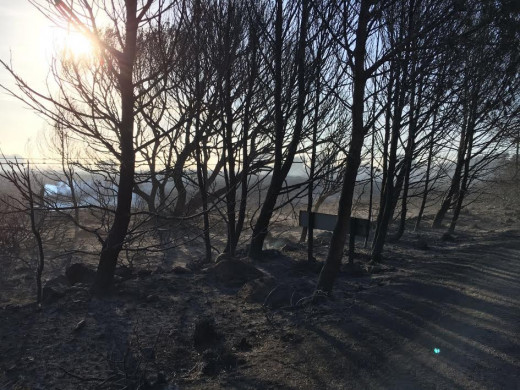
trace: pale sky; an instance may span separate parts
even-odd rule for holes
[[[25,0],[0,0],[0,58],[5,61],[12,61],[14,67],[21,76],[33,86],[42,88],[48,73],[50,60],[54,46],[52,40],[54,28],[50,22]],[[37,135],[47,126],[44,120],[28,109],[20,102],[0,91],[0,148],[6,154],[16,154],[26,157],[38,157],[35,146],[27,148],[28,139],[37,142]],[[0,72],[0,83],[5,85],[12,86],[12,77],[1,67]]]

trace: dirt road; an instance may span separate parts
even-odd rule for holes
[[[382,276],[377,288],[373,283],[355,294],[354,303],[339,316],[324,312],[321,320],[306,321],[303,342],[294,349],[292,356],[300,356],[296,376],[282,367],[278,367],[293,384],[282,388],[367,389],[520,389],[520,235],[517,230],[457,236],[456,242],[435,242],[429,250],[419,251],[404,248],[390,263],[407,271],[390,276]],[[291,359],[286,359],[286,364],[291,364]]]
[[[512,232],[490,234],[484,234],[467,244],[437,249],[435,258],[419,267],[414,277],[389,291],[383,291],[378,300],[373,301],[374,306],[367,308],[367,318],[372,317],[385,329],[380,334],[395,333],[399,339],[398,347],[387,356],[385,364],[370,375],[367,388],[403,389],[520,389],[520,248],[519,235]]]

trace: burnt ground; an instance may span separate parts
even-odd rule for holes
[[[464,215],[465,222],[451,240],[442,240],[442,231],[423,230],[420,236],[409,232],[398,244],[388,245],[383,266],[367,265],[365,251],[361,249],[358,261],[366,272],[356,278],[343,271],[336,284],[333,298],[313,305],[307,303],[317,278],[317,267],[305,264],[305,249],[294,245],[281,252],[271,251],[264,261],[253,264],[264,276],[243,286],[243,281],[257,276],[247,272],[243,280],[223,283],[218,277],[231,276],[233,267],[214,266],[191,270],[166,267],[131,275],[130,279],[119,282],[111,295],[103,298],[90,297],[87,285],[77,284],[69,288],[64,297],[52,300],[39,309],[34,305],[8,305],[0,310],[0,389],[391,389],[520,389],[520,226],[517,218],[491,222],[480,216]],[[317,257],[320,261],[326,253],[327,239],[318,240]]]

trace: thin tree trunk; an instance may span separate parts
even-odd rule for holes
[[[275,115],[274,119],[275,143],[275,157],[272,178],[264,202],[260,211],[259,216],[253,228],[252,237],[249,250],[249,255],[254,258],[260,257],[262,252],[264,242],[267,235],[267,230],[276,202],[278,194],[282,186],[284,178],[280,174],[282,163],[282,153],[284,129],[284,123],[282,107],[282,64],[283,42],[283,0],[277,0],[276,7],[275,33],[274,44],[274,107]]]
[[[374,157],[375,137],[375,122],[372,130],[371,143],[371,147],[370,151],[371,155],[370,166],[370,186],[368,214],[369,227],[369,231],[365,238],[364,245],[365,249],[367,247],[370,233],[370,229],[372,217],[373,203],[373,198],[374,176],[374,163],[375,155]],[[374,113],[375,111],[375,105],[376,100],[374,97],[373,108]]]
[[[258,218],[253,228],[252,237],[249,254],[252,258],[259,258],[261,255],[264,241],[267,236],[268,231],[267,229],[275,207],[278,195],[283,185],[284,180],[279,173],[275,178],[274,174],[270,184]]]
[[[474,134],[475,128],[475,111],[476,107],[474,106],[470,117],[466,136],[467,140],[466,152],[464,162],[463,173],[460,187],[453,212],[453,214],[448,231],[449,234],[453,234],[460,214],[467,189],[470,170],[470,166],[472,154]],[[474,102],[471,103],[475,104]]]
[[[177,191],[177,198],[175,204],[174,210],[173,211],[173,215],[178,216],[183,215],[186,209],[186,204],[187,194],[182,177],[183,173],[182,165],[180,168],[174,167],[172,175],[173,180],[175,188]],[[178,160],[175,165],[181,165],[177,163],[181,160]]]
[[[224,168],[227,189],[226,193],[227,227],[227,241],[226,248],[224,252],[234,256],[236,245],[236,201],[237,181],[235,171],[235,159],[232,136],[233,126],[230,86],[229,87],[230,81],[229,78],[226,82],[226,98],[227,102],[225,104],[226,117],[225,136],[225,151],[227,163]]]
[[[194,139],[197,170],[197,178],[203,214],[203,235],[205,250],[205,261],[209,263],[212,258],[210,231],[210,227],[208,209],[208,186],[207,163],[205,136],[201,127],[201,123],[200,119],[203,95],[201,90],[200,71],[200,62],[197,57],[195,67],[195,72],[196,76],[195,83],[195,103],[196,107],[195,126],[195,135]],[[200,36],[200,3],[197,1],[195,5],[195,13],[194,17],[197,52],[197,56],[200,50],[198,46]]]
[[[263,205],[253,230],[249,254],[253,258],[261,256],[264,241],[267,235],[269,223],[275,207],[277,199],[294,159],[301,136],[305,111],[306,89],[305,80],[305,52],[307,36],[308,6],[308,0],[303,0],[301,24],[297,56],[297,66],[298,92],[295,123],[292,138],[285,154],[285,161],[283,161],[284,122],[282,107],[282,86],[283,20],[283,0],[277,0],[277,6],[275,26],[275,91],[274,95],[275,105],[275,159],[272,179]]]
[[[385,112],[385,119],[384,134],[382,156],[382,180],[381,185],[379,205],[379,209],[376,226],[379,226],[381,214],[381,210],[383,210],[384,206],[384,202],[385,186],[387,181],[388,171],[389,151],[389,147],[391,135],[392,104],[387,104]],[[387,90],[388,100],[390,103],[394,89],[395,73],[394,66],[391,66],[390,70],[388,87]]]
[[[433,116],[432,129],[430,135],[428,155],[426,171],[425,176],[425,181],[422,199],[421,204],[415,226],[414,230],[417,231],[419,230],[421,221],[423,216],[429,191],[429,187],[431,170],[433,154],[434,141],[434,137],[436,129],[436,123],[437,119],[438,109],[436,109]]]
[[[227,188],[226,195],[227,235],[227,241],[224,253],[228,253],[233,257],[235,253],[237,240],[236,229],[236,196],[238,184],[235,169],[235,154],[233,138],[233,130],[234,118],[233,116],[232,85],[231,75],[232,77],[233,59],[234,53],[232,53],[231,30],[233,8],[228,0],[227,7],[227,16],[224,37],[225,58],[223,62],[224,66],[224,85],[222,97],[224,112],[224,129],[223,150],[226,156],[226,163],[224,167],[224,174]]]
[[[317,285],[317,290],[330,294],[335,280],[340,270],[342,257],[351,216],[351,211],[355,184],[358,170],[361,160],[361,154],[366,131],[363,118],[364,110],[365,90],[367,77],[364,65],[366,54],[366,46],[368,35],[368,25],[370,17],[369,10],[371,1],[361,0],[356,33],[356,45],[354,51],[353,84],[352,115],[352,133],[339,203],[337,224],[334,229],[328,254],[324,265],[320,273]]]
[[[27,172],[27,185],[29,201],[29,213],[31,225],[31,230],[34,237],[36,241],[38,250],[38,261],[36,271],[37,302],[39,304],[41,304],[42,298],[42,276],[44,268],[45,262],[43,243],[40,232],[39,228],[37,225],[35,213],[35,202],[32,189],[31,178],[31,173],[29,164],[28,163]]]
[[[203,219],[203,235],[205,247],[205,261],[209,263],[212,257],[211,246],[210,229],[208,209],[207,188],[207,169],[206,167],[207,161],[206,157],[204,162],[202,162],[202,156],[203,154],[199,145],[196,149],[197,165],[197,174],[198,182],[201,194],[202,201]],[[200,123],[197,122],[196,128],[198,128]],[[199,117],[195,120],[199,122]],[[197,117],[199,116],[197,113]]]
[[[74,219],[76,224],[80,224],[79,207],[78,200],[77,198],[74,180],[74,173],[68,162],[67,163],[68,169],[65,169],[64,162],[62,159],[63,172],[67,180],[67,183],[71,191],[71,199],[74,210]]]
[[[513,179],[516,179],[518,176],[520,172],[520,129],[517,130],[516,142],[516,146],[515,163],[515,173],[513,177]]]
[[[321,87],[321,82],[320,78],[321,70],[321,45],[318,49],[316,63],[317,61],[315,78],[316,84],[316,91],[314,113],[314,120],[312,132],[312,145],[309,177],[308,202],[307,206],[308,220],[308,232],[307,257],[309,262],[314,261],[313,251],[314,243],[313,241],[314,237],[313,233],[314,227],[314,217],[312,211],[313,202],[314,180],[316,161],[316,150],[319,114]]]
[[[390,221],[393,215],[394,209],[395,183],[394,182],[397,159],[397,152],[399,136],[401,125],[402,111],[404,106],[406,90],[403,86],[405,80],[405,76],[401,76],[398,72],[395,90],[394,103],[394,109],[391,133],[390,146],[386,179],[384,186],[384,191],[382,195],[382,207],[379,211],[378,222],[375,233],[371,257],[373,261],[380,261],[382,252],[386,238]],[[402,64],[397,65],[402,67]]]
[[[468,80],[466,79],[464,85],[463,108],[463,114],[462,123],[455,170],[452,178],[448,192],[435,216],[432,226],[434,228],[440,228],[447,212],[453,204],[454,199],[456,200],[459,195],[462,172],[464,165],[466,150],[468,144],[467,140],[469,124],[471,117],[468,98]]]
[[[71,192],[71,200],[74,210],[74,219],[76,226],[76,232],[77,230],[77,226],[80,222],[78,203],[75,186],[74,179],[74,171],[71,164],[69,160],[67,142],[68,136],[63,129],[62,126],[58,126],[57,131],[60,143],[61,163],[62,171],[69,187]]]
[[[187,193],[183,179],[184,167],[187,160],[196,150],[197,145],[196,142],[189,142],[189,138],[186,134],[186,139],[188,143],[185,144],[180,154],[178,154],[171,175],[177,195],[174,208],[172,212],[173,216],[181,216],[186,214],[186,210],[190,210],[193,209],[186,204],[187,198]],[[191,131],[192,122],[188,121],[186,128],[186,132],[188,135]]]
[[[417,122],[420,108],[422,101],[422,86],[419,86],[420,90],[419,90],[416,103],[416,86],[412,85],[412,92],[410,100],[410,114],[408,140],[407,149],[405,155],[405,161],[403,162],[404,174],[404,179],[402,188],[401,205],[401,216],[397,232],[393,238],[396,242],[400,239],[404,233],[406,226],[406,219],[408,208],[408,195],[410,183],[410,175],[412,167],[414,150],[415,150],[415,142],[417,127]],[[415,80],[415,65],[412,72],[412,79]]]
[[[369,227],[369,231],[366,237],[365,238],[364,247],[367,248],[370,232],[370,228],[372,219],[373,203],[373,197],[374,175],[374,150],[375,132],[374,130],[372,134],[371,147],[371,152],[370,175],[370,186],[368,214]]]
[[[467,122],[466,114],[464,120],[461,132],[457,160],[455,169],[448,192],[435,216],[434,220],[432,224],[432,228],[440,228],[447,212],[452,205],[453,199],[456,199],[460,188],[461,176],[464,163],[465,149],[467,144],[466,140]]]
[[[248,192],[248,184],[250,165],[248,149],[249,145],[248,144],[251,122],[251,105],[254,92],[255,83],[257,76],[257,39],[256,24],[251,26],[250,44],[251,58],[251,67],[248,84],[248,91],[246,96],[244,116],[243,124],[242,157],[243,162],[242,166],[241,189],[241,196],[236,230],[235,247],[237,247],[243,228],[246,215]],[[251,147],[253,150],[255,142],[252,136],[251,143]]]

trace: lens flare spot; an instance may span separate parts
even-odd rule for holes
[[[434,352],[435,354],[439,354],[440,353],[440,349],[438,348],[434,348]]]

